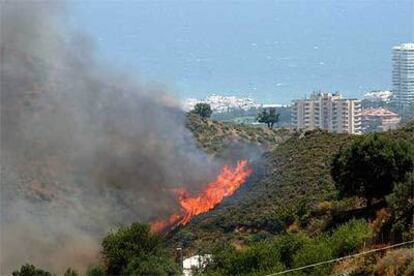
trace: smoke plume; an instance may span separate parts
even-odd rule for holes
[[[85,35],[72,31],[63,24],[65,20],[65,7],[55,2],[17,1],[2,2],[1,7],[0,59],[1,73],[1,275],[7,274],[27,261],[58,273],[70,266],[81,270],[96,261],[99,248],[99,241],[107,231],[119,225],[139,221],[144,222],[168,215],[178,205],[170,191],[172,187],[183,186],[190,190],[199,188],[201,184],[209,181],[218,168],[212,160],[197,149],[191,134],[184,126],[185,115],[178,108],[178,104],[161,87],[138,82],[133,76],[111,69],[111,64],[98,59],[95,54],[93,42]]]

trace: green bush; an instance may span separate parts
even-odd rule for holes
[[[392,209],[394,220],[394,222],[391,230],[394,237],[399,237],[399,240],[403,240],[412,239],[414,236],[413,220],[412,219],[414,215],[414,173],[409,173],[404,181],[395,184],[393,191],[390,195],[386,197],[387,202],[388,206]]]
[[[367,199],[367,204],[370,205],[373,199],[383,199],[387,194],[391,193],[395,182],[402,181],[407,173],[413,171],[414,161],[414,145],[408,141],[401,139],[394,139],[387,136],[374,134],[361,137],[348,147],[338,153],[333,159],[331,173],[337,187],[343,197],[356,196],[360,196]]]
[[[253,242],[251,246],[243,250],[237,250],[232,246],[224,246],[217,248],[213,254],[213,261],[205,272],[209,275],[213,272],[224,275],[245,275],[262,274],[300,267],[316,263],[330,260],[344,255],[353,253],[360,248],[363,243],[372,237],[372,231],[367,222],[360,220],[353,220],[338,227],[331,235],[323,234],[313,238],[301,232],[294,234],[290,233],[279,236],[273,239],[260,242]],[[328,275],[332,267],[332,264],[324,264],[296,272],[299,275]]]
[[[127,267],[124,271],[124,275],[145,275],[158,276],[179,275],[176,263],[175,263],[170,259],[164,257],[154,256],[144,256],[135,258],[130,261]]]
[[[190,111],[198,115],[203,118],[210,118],[212,111],[210,105],[206,103],[197,103],[194,108],[194,110]]]
[[[41,269],[36,268],[34,265],[30,264],[24,264],[20,269],[20,271],[16,271],[12,272],[12,275],[15,276],[51,276],[53,275],[49,272],[45,271]]]
[[[327,238],[323,236],[316,239],[312,240],[312,242],[304,244],[304,246],[300,249],[297,252],[293,257],[293,263],[295,268],[304,266],[312,264],[329,260],[334,257],[334,253],[331,247]],[[313,268],[309,268],[301,271],[300,274],[313,275],[328,275],[331,269],[332,265],[330,264],[322,264],[324,265],[317,266]]]
[[[336,256],[342,256],[354,253],[358,249],[369,239],[373,237],[373,232],[366,221],[362,220],[353,220],[349,222],[338,227],[333,233],[329,240],[330,246],[332,247],[333,251]]]
[[[261,232],[259,233],[250,235],[248,238],[248,241],[253,242],[259,242],[264,241],[271,240],[272,236],[272,235],[266,232]]]
[[[213,259],[212,263],[208,265],[205,272],[208,274],[217,273],[224,275],[251,275],[270,272],[280,271],[284,269],[284,267],[280,262],[278,252],[273,246],[267,242],[259,242],[246,249],[238,251],[234,247],[230,246],[215,253]]]
[[[90,267],[86,272],[86,276],[105,276],[105,272],[103,268],[99,266],[92,266],[94,267]]]
[[[103,250],[102,251],[104,258],[107,273],[110,275],[120,275],[125,274],[125,271],[131,272],[138,270],[142,264],[142,269],[150,269],[151,264],[155,265],[152,275],[165,275],[159,273],[163,269],[167,269],[163,272],[170,273],[172,264],[169,254],[167,253],[164,241],[160,235],[156,233],[152,233],[148,225],[135,223],[128,227],[123,227],[105,237],[102,243]],[[168,263],[168,266],[159,266],[158,264],[163,262]]]
[[[305,244],[308,244],[312,241],[309,237],[302,233],[297,234],[287,234],[280,237],[275,240],[273,244],[277,248],[280,257],[280,261],[288,268],[292,268],[293,264],[293,257],[297,252],[303,248]]]

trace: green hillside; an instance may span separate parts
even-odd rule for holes
[[[321,131],[314,131],[305,133],[293,133],[290,138],[278,146],[269,142],[268,146],[269,150],[263,154],[264,161],[259,164],[265,166],[264,175],[260,177],[259,181],[250,181],[244,189],[234,195],[235,201],[197,218],[189,225],[185,227],[175,235],[179,241],[182,235],[190,247],[201,248],[217,239],[229,239],[240,243],[245,239],[250,239],[262,232],[275,234],[282,231],[291,224],[305,217],[310,205],[335,197],[335,189],[329,173],[330,161],[334,153],[338,151],[341,146],[352,141],[352,136],[346,135],[336,135]],[[263,128],[257,128],[245,127],[258,136],[263,132],[268,131]],[[204,140],[198,140],[201,145],[209,150],[209,144],[204,144]],[[234,126],[235,128],[244,131],[244,126]],[[205,137],[195,132],[195,138]],[[228,132],[232,133],[232,126],[227,126]],[[267,141],[271,140],[271,135],[268,135]]]
[[[249,125],[221,122],[203,119],[196,115],[191,113],[188,113],[186,125],[188,129],[192,131],[193,135],[201,148],[208,153],[211,154],[220,156],[225,152],[228,146],[237,142],[250,145],[259,145],[264,149],[268,150],[287,140],[288,138],[292,136],[293,132],[287,129],[271,129]]]
[[[413,218],[414,214],[414,173],[409,171],[414,162],[414,121],[400,129],[378,135],[356,136],[341,134],[334,134],[319,130],[305,132],[217,122],[188,115],[187,126],[194,135],[200,148],[220,159],[232,162],[233,150],[241,150],[239,158],[249,158],[254,172],[242,187],[213,210],[193,218],[189,224],[171,229],[166,233],[153,232],[148,224],[135,223],[113,229],[103,238],[100,249],[100,259],[90,266],[85,274],[80,274],[69,267],[64,275],[73,276],[81,275],[94,276],[117,275],[181,275],[180,260],[198,254],[211,254],[211,258],[202,269],[193,271],[194,275],[266,275],[287,270],[301,268],[290,275],[414,275],[414,252],[409,244],[393,249],[328,263],[305,269],[301,267],[404,242],[411,242],[414,238]],[[391,159],[366,159],[365,164],[381,161],[375,168],[383,169],[382,160],[393,160],[397,164],[408,164],[407,178],[393,182],[393,191],[371,202],[360,196],[352,195],[348,198],[341,196],[331,174],[334,156],[367,141],[376,147],[369,157],[380,155]],[[52,274],[31,264],[24,264],[12,275],[41,275],[48,276]],[[408,163],[400,163],[396,156],[407,157]],[[401,155],[397,149],[406,149]],[[408,147],[398,148],[402,143]],[[369,170],[366,175],[373,176]],[[397,170],[395,165],[390,171]]]
[[[235,195],[213,210],[206,214],[195,217],[190,224],[175,230],[171,235],[170,242],[175,246],[183,246],[187,255],[203,252],[209,252],[221,243],[229,243],[239,248],[246,248],[259,241],[268,239],[286,233],[306,233],[311,237],[326,233],[354,216],[350,210],[357,209],[362,206],[361,200],[357,198],[340,200],[330,173],[330,168],[333,156],[343,147],[351,144],[358,136],[342,134],[334,134],[319,130],[302,133],[267,129],[248,126],[226,124],[191,118],[188,124],[200,146],[210,153],[219,155],[229,137],[242,137],[243,141],[252,142],[261,141],[266,150],[263,155],[263,159],[258,166],[260,174],[252,177]],[[382,135],[394,138],[402,138],[414,144],[414,121],[402,128]],[[361,215],[366,218],[370,221],[375,220],[376,208]],[[338,220],[339,215],[343,215],[346,219]],[[288,134],[289,138],[285,134],[282,139],[280,133]]]

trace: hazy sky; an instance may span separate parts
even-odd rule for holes
[[[291,99],[308,94],[313,90],[340,90],[347,96],[360,97],[366,90],[391,88],[391,46],[414,40],[414,1],[386,1],[382,0],[368,1],[316,1],[312,0],[296,1],[177,1],[81,1],[70,2],[70,22],[74,27],[85,31],[95,38],[100,55],[145,79],[164,83],[180,97],[202,97],[212,93],[245,96],[250,96],[261,102],[288,103]]]

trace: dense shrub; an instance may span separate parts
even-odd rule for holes
[[[329,241],[326,237],[322,236],[307,243],[293,255],[293,263],[295,268],[329,260],[334,257],[334,252],[330,245]],[[302,271],[302,273],[309,275],[328,275],[330,270],[332,266],[331,264],[324,264],[313,268],[309,268]]]
[[[412,239],[414,236],[414,227],[412,219],[414,215],[414,172],[408,174],[403,182],[396,183],[392,193],[386,198],[388,206],[390,207],[393,213],[394,221],[392,228],[392,232],[394,237],[400,237],[399,240]]]
[[[374,198],[380,199],[392,192],[394,183],[403,180],[407,172],[412,172],[414,164],[414,145],[406,140],[400,139],[393,139],[387,136],[375,134],[361,137],[349,146],[341,151],[334,157],[332,165],[331,173],[337,188],[342,196],[346,197],[355,195],[366,198],[369,206]]]
[[[92,266],[94,267],[90,267],[86,272],[86,276],[105,276],[105,272],[104,268],[103,268],[99,266]]]
[[[208,118],[211,116],[212,112],[210,105],[206,103],[197,103],[194,108],[191,112],[196,114],[203,118]]]
[[[302,233],[296,234],[287,234],[280,237],[275,240],[274,244],[279,252],[280,260],[287,268],[293,268],[293,257],[297,252],[303,248],[305,244],[310,244],[311,240],[308,236]]]
[[[290,233],[278,236],[272,240],[267,240],[263,242],[257,242],[242,250],[237,250],[232,246],[220,246],[213,254],[213,262],[209,264],[206,272],[210,273],[218,273],[224,275],[242,275],[258,273],[275,272],[285,269],[290,269],[325,261],[348,254],[356,252],[363,244],[367,240],[372,237],[372,231],[369,227],[368,223],[362,220],[353,220],[340,226],[329,235],[325,233],[312,238],[302,232],[294,234]],[[308,268],[299,272],[311,275],[328,275],[332,267],[332,264],[323,264],[312,268]]]
[[[20,269],[20,271],[15,271],[11,274],[14,276],[51,276],[53,275],[49,272],[45,271],[41,269],[36,268],[34,265],[30,264],[24,264]]]
[[[127,267],[124,271],[124,275],[143,275],[164,276],[178,274],[177,265],[171,259],[163,257],[157,256],[148,255],[134,258],[130,260]]]
[[[280,271],[284,269],[284,267],[280,262],[278,252],[272,245],[266,242],[259,242],[244,250],[237,250],[233,247],[229,246],[215,253],[212,262],[208,265],[207,265],[205,273],[210,274],[218,273],[222,275],[252,275],[256,273],[262,273],[276,271]]]
[[[369,227],[368,223],[362,220],[353,220],[337,228],[330,236],[323,234],[313,239],[303,239],[305,241],[301,247],[293,253],[293,267],[300,267],[325,261],[342,256],[356,252],[363,244],[367,240],[372,237],[372,231]],[[315,267],[303,270],[302,272],[309,275],[327,275],[332,268],[332,264],[323,264]]]
[[[135,223],[128,227],[123,227],[105,237],[102,243],[103,250],[102,251],[104,258],[107,273],[110,275],[121,275],[127,272],[138,271],[142,269],[153,275],[165,275],[176,270],[171,259],[166,250],[164,242],[161,236],[156,233],[152,233],[149,226]],[[161,265],[163,263],[169,264],[165,266]]]
[[[369,239],[373,237],[373,232],[366,221],[362,220],[354,220],[342,225],[335,230],[329,240],[330,246],[332,247],[333,251],[336,256],[341,256],[354,253],[358,249]]]

